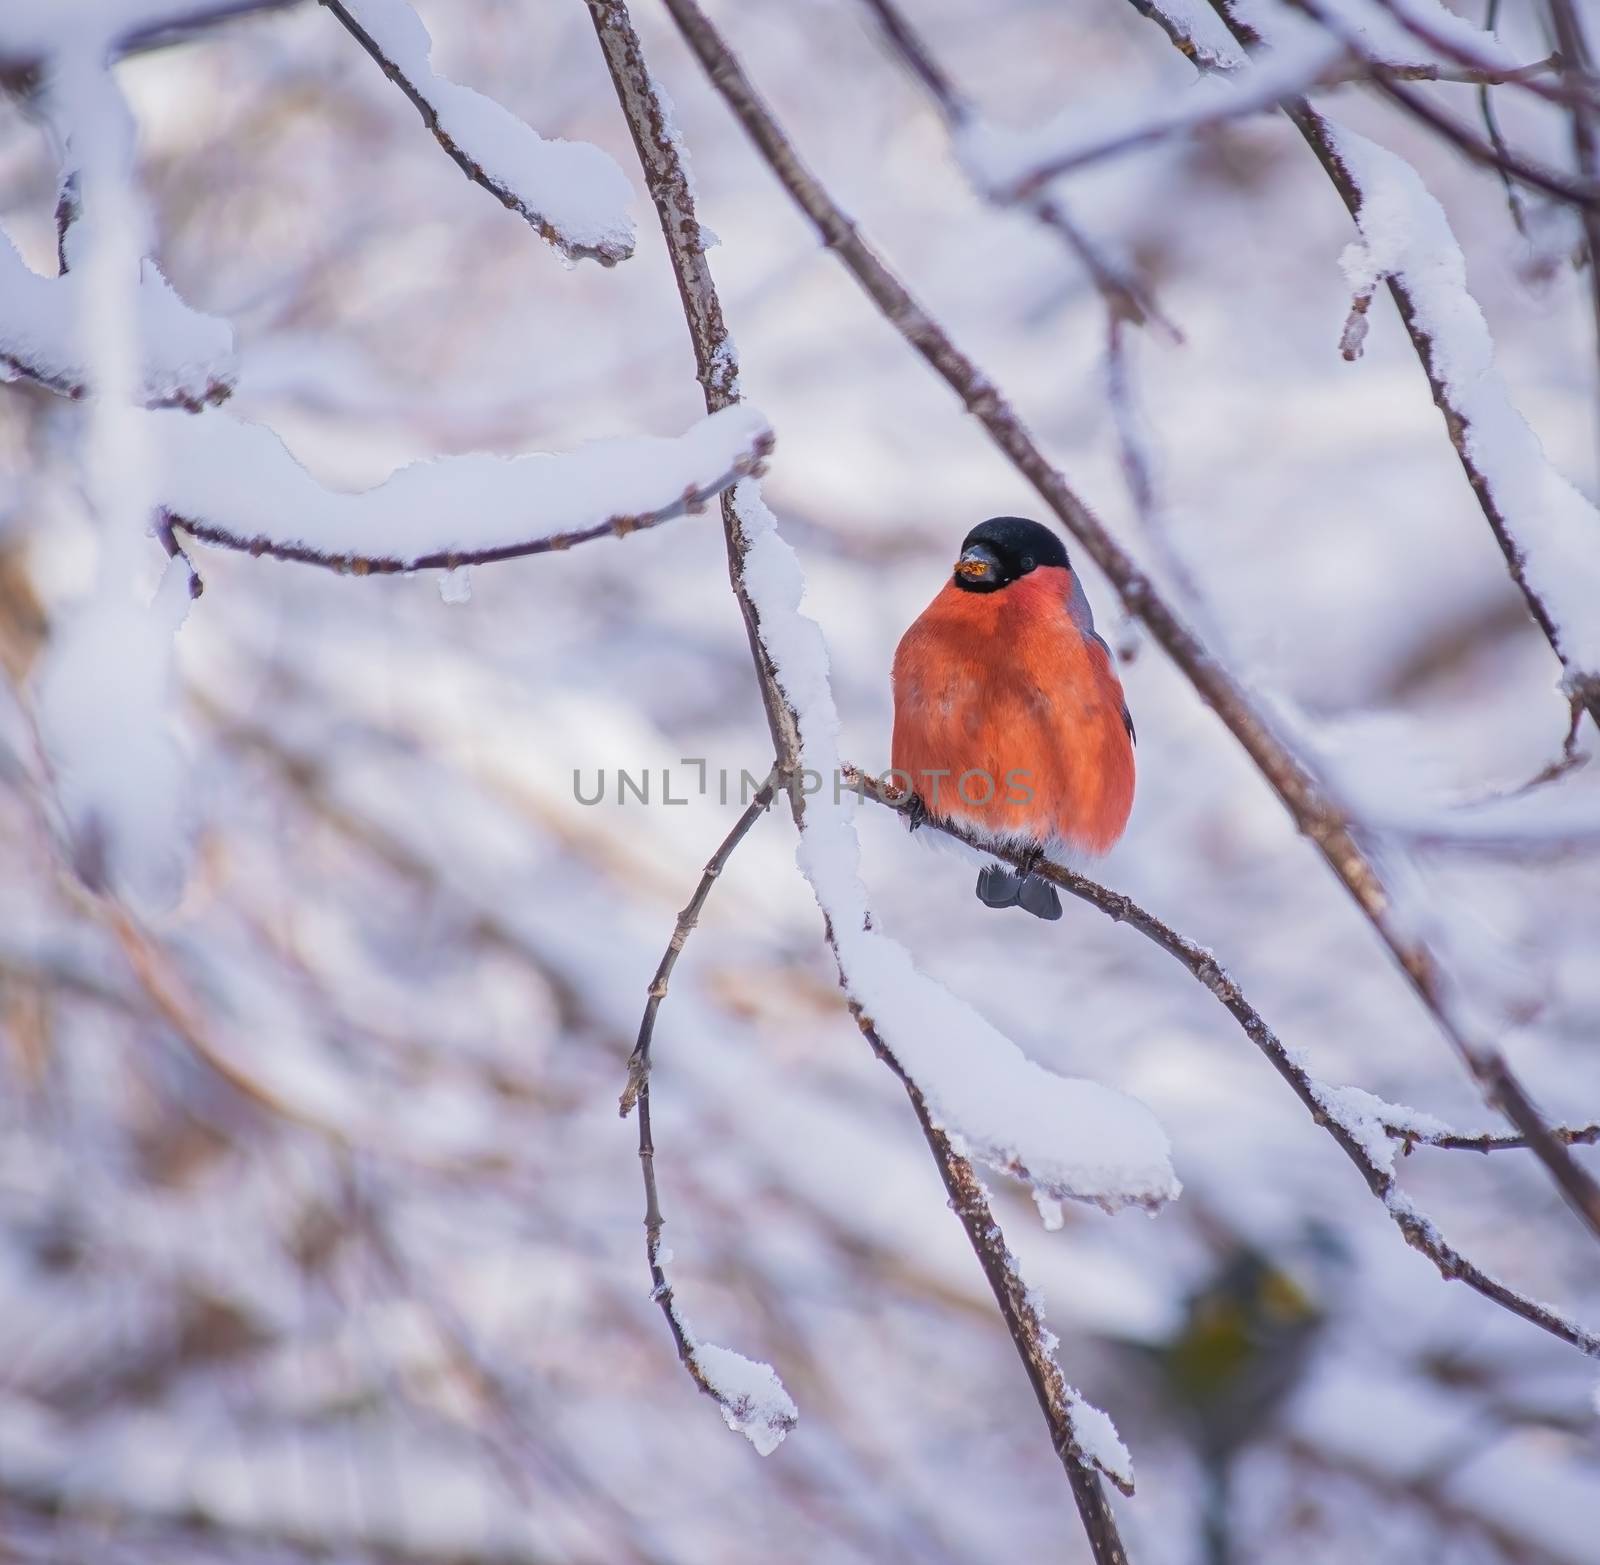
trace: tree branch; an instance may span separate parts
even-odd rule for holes
[[[656,91],[625,0],[586,0],[657,211],[678,286],[707,408],[713,411],[738,399],[738,361],[705,255],[702,233],[677,138]],[[1126,1565],[1127,1558],[1095,1466],[1076,1443],[1067,1390],[1053,1359],[1043,1324],[1019,1280],[976,1174],[931,1119],[918,1092],[847,991],[846,998],[866,1039],[905,1085],[972,1248],[979,1259],[1049,1427],[1053,1447],[1066,1470],[1096,1565]],[[787,787],[799,772],[802,751],[797,714],[779,686],[772,658],[761,638],[759,614],[742,573],[750,542],[732,495],[724,495],[723,511],[730,581],[746,625],[755,670],[777,758],[775,782]],[[804,830],[804,798],[791,786],[790,797],[797,825]]]
[[[633,242],[617,234],[598,239],[577,238],[547,212],[537,209],[536,198],[516,189],[508,180],[485,168],[482,161],[442,122],[438,105],[342,0],[320,0],[412,104],[439,145],[468,179],[496,197],[505,207],[521,216],[545,241],[571,260],[592,259],[609,268],[632,254]],[[552,145],[571,151],[582,144],[560,142]],[[605,155],[590,147],[597,159]]]
[[[1600,672],[1576,668],[1564,651],[1560,627],[1526,573],[1524,556],[1486,470],[1474,451],[1474,424],[1446,381],[1438,345],[1420,321],[1418,301],[1405,279],[1391,274],[1385,280],[1429,383],[1433,399],[1443,415],[1449,439],[1531,615],[1563,666],[1570,692],[1600,728]],[[1281,108],[1310,147],[1353,218],[1359,218],[1365,200],[1361,188],[1340,158],[1331,125],[1304,97],[1286,101]],[[1234,15],[1227,0],[1209,0],[1218,16],[1245,49],[1259,47],[1260,35]]]
[[[423,570],[449,570],[560,551],[607,536],[623,537],[705,509],[707,503],[756,470],[773,445],[770,434],[758,439],[749,458],[743,458],[710,483],[690,487],[677,500],[657,510],[609,517],[595,524],[487,547],[459,546],[404,556],[329,552],[303,542],[237,532],[217,523],[164,510],[162,526],[168,535],[174,527],[199,542],[251,555],[314,565],[343,574],[360,576],[399,574]]]
[[[1018,207],[1061,240],[1082,264],[1114,320],[1143,324],[1154,321],[1173,341],[1182,341],[1182,333],[1163,315],[1140,280],[1106,254],[1085,233],[1063,203],[1035,184],[1001,190],[980,179],[969,180],[977,194],[987,203],[999,209]],[[924,86],[939,112],[953,143],[976,117],[971,102],[939,64],[929,46],[893,0],[861,0],[874,17],[884,37],[908,72]]]
[[[907,291],[803,162],[709,19],[692,0],[664,1],[706,73],[788,194],[880,311],[945,381],[1107,577],[1129,614],[1138,617],[1234,735],[1373,926],[1491,1106],[1503,1112],[1524,1136],[1591,1234],[1600,1239],[1600,1186],[1548,1132],[1542,1117],[1496,1044],[1469,1035],[1450,1004],[1448,976],[1426,943],[1400,925],[1392,891],[1358,837],[1356,824],[1273,730],[1267,717],[1232,674],[1214,658],[1042,452],[1002,394]],[[1592,698],[1600,712],[1600,687]]]
[[[929,817],[920,828],[938,831],[975,851],[1039,875],[1114,920],[1138,932],[1179,963],[1219,1002],[1357,1169],[1408,1243],[1431,1261],[1446,1280],[1459,1280],[1487,1299],[1593,1357],[1600,1357],[1600,1335],[1581,1327],[1497,1281],[1448,1244],[1429,1221],[1415,1210],[1400,1190],[1392,1168],[1384,1166],[1334,1104],[1329,1089],[1310,1074],[1259,1013],[1211,951],[1184,936],[1129,897],[1049,859],[1039,860],[1022,850],[984,841],[958,826]],[[846,767],[845,783],[862,797],[902,813],[911,795],[855,767]],[[1476,1146],[1479,1138],[1443,1136],[1431,1138],[1387,1126],[1382,1127],[1398,1141],[1444,1146]],[[1600,1125],[1576,1131],[1549,1132],[1567,1145],[1600,1141]],[[1495,1146],[1526,1145],[1523,1137],[1491,1138]]]

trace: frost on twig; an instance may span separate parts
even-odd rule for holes
[[[744,405],[707,417],[676,438],[626,437],[592,442],[569,453],[503,457],[478,453],[410,465],[369,491],[342,494],[325,488],[295,461],[272,430],[220,417],[189,421],[170,413],[145,413],[147,441],[163,462],[159,502],[173,524],[194,538],[223,547],[360,574],[386,574],[421,569],[445,569],[557,550],[606,534],[623,535],[698,509],[739,478],[755,471],[771,447],[771,433],[759,411]]]
[[[1404,290],[1413,329],[1451,435],[1475,483],[1514,574],[1561,661],[1569,693],[1600,709],[1600,512],[1550,464],[1535,434],[1514,406],[1493,361],[1493,345],[1484,315],[1467,288],[1464,259],[1442,208],[1406,161],[1365,139],[1324,120],[1331,150],[1360,197],[1356,220],[1362,237],[1345,250],[1340,264],[1358,298],[1389,278]]]
[[[404,0],[322,0],[413,104],[442,148],[471,180],[492,193],[570,260],[590,258],[609,266],[633,254],[635,229],[628,213],[633,187],[610,155],[587,143],[544,139],[499,103],[434,73],[430,64],[431,40],[424,25]]]

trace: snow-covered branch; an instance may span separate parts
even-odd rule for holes
[[[175,407],[195,411],[229,397],[236,377],[232,330],[225,321],[196,312],[183,303],[152,259],[141,260],[135,295],[138,399],[149,408]],[[85,316],[85,273],[77,268],[51,279],[32,272],[6,238],[0,234],[0,378],[26,377],[62,395],[80,399],[91,390],[92,345],[85,343],[79,327]],[[63,252],[70,258],[81,237],[81,224],[72,224]]]
[[[500,457],[480,453],[408,465],[372,490],[352,494],[329,491],[300,466],[270,429],[217,416],[193,421],[167,412],[145,414],[147,441],[161,456],[160,505],[171,525],[206,544],[363,575],[458,567],[550,552],[607,535],[623,536],[699,509],[738,479],[757,471],[772,445],[770,430],[757,410],[744,406],[707,417],[678,438],[631,437],[594,441],[569,453]]]
[[[1600,1183],[1549,1135],[1542,1117],[1497,1044],[1470,1031],[1451,1004],[1449,975],[1426,941],[1399,920],[1386,878],[1337,799],[1283,738],[1266,709],[1200,639],[1045,455],[991,377],[981,371],[894,274],[802,159],[709,18],[690,0],[666,0],[669,11],[707,75],[787,193],[883,316],[949,385],[1009,460],[1100,568],[1130,615],[1140,619],[1205,701],[1223,721],[1388,947],[1398,966],[1487,1101],[1513,1121],[1588,1230],[1600,1239]]]
[[[1331,1087],[1314,1078],[1298,1053],[1283,1043],[1211,951],[1178,932],[1132,899],[1054,861],[1025,861],[1021,853],[978,841],[959,827],[928,819],[920,829],[935,830],[986,856],[1031,869],[1073,896],[1141,934],[1183,966],[1222,1005],[1320,1125],[1327,1129],[1412,1247],[1428,1257],[1446,1280],[1461,1280],[1484,1297],[1590,1355],[1600,1358],[1600,1336],[1548,1307],[1514,1291],[1456,1251],[1398,1188],[1394,1165],[1396,1150],[1416,1144],[1489,1148],[1527,1145],[1523,1137],[1496,1137],[1487,1146],[1476,1137],[1461,1137],[1431,1116],[1389,1104],[1356,1089]],[[905,794],[855,767],[845,767],[842,774],[852,792],[898,811],[905,807]],[[1566,1146],[1600,1141],[1600,1126],[1549,1132]]]
[[[1600,616],[1592,607],[1600,598],[1600,534],[1594,508],[1550,466],[1535,436],[1515,410],[1495,369],[1488,328],[1465,283],[1465,264],[1444,213],[1409,164],[1395,154],[1336,126],[1302,97],[1286,101],[1282,107],[1320,161],[1361,231],[1362,242],[1346,250],[1344,261],[1356,302],[1341,345],[1346,358],[1358,358],[1367,327],[1367,307],[1378,284],[1387,283],[1425,373],[1464,471],[1529,609],[1561,663],[1568,697],[1600,724]],[[1260,10],[1218,0],[1218,9],[1242,46],[1262,43]],[[1429,23],[1447,37],[1459,37],[1466,25],[1435,6]],[[1499,48],[1481,32],[1471,40],[1474,51]]]
[[[932,1065],[967,1017],[926,1016],[927,995],[943,992],[916,973],[905,954],[885,939],[871,940],[855,871],[855,835],[842,800],[817,819],[809,814],[797,784],[805,769],[838,754],[832,699],[819,629],[799,613],[800,575],[754,485],[743,485],[722,504],[731,580],[749,630],[753,660],[776,750],[779,778],[789,787],[800,838],[800,864],[817,894],[850,1008],[867,1040],[902,1080],[1045,1415],[1056,1451],[1064,1465],[1097,1565],[1115,1565],[1127,1559],[1098,1474],[1124,1485],[1129,1478],[1102,1426],[1068,1387],[1054,1358],[1054,1343],[1010,1255],[977,1177],[921,1093],[915,1066]],[[653,82],[624,0],[587,0],[596,31],[643,166],[675,272],[708,410],[737,397],[738,364],[706,257],[687,169],[671,116]],[[1100,1167],[1075,1166],[1062,1180],[1087,1195],[1083,1175],[1103,1180],[1093,1198],[1152,1201],[1175,1193],[1164,1138],[1142,1109],[1127,1103],[1123,1119],[1134,1123],[1139,1147],[1098,1148]],[[1034,1157],[1033,1178],[1067,1174],[1055,1147],[1033,1145],[1033,1109],[996,1090],[979,1112],[999,1111],[1002,1123],[972,1125],[986,1134],[987,1150],[1015,1164]],[[911,1032],[932,1020],[938,1027],[925,1057],[906,1069],[893,1049],[919,1045]],[[1010,1088],[1038,1086],[1014,1048],[1004,1076]],[[873,985],[870,1000],[885,1007],[884,1030],[855,985],[859,977]],[[956,1085],[941,1083],[949,1100],[941,1105],[954,1119],[962,1108]],[[976,1036],[994,1033],[973,1016]]]
[[[973,104],[955,84],[895,0],[864,0],[888,43],[911,74],[928,92],[944,123],[956,155],[979,197],[997,208],[1017,207],[1060,240],[1085,269],[1116,323],[1156,321],[1176,341],[1182,336],[1160,313],[1149,292],[1126,261],[1111,254],[1092,237],[1059,197],[1035,187],[1024,189],[990,177],[983,154],[991,136],[1003,136],[978,115]]]
[[[981,186],[1007,202],[1025,200],[1057,177],[1170,138],[1194,135],[1247,116],[1272,110],[1286,97],[1300,94],[1343,71],[1347,54],[1340,44],[1325,37],[1312,37],[1301,47],[1276,52],[1263,64],[1222,75],[1205,76],[1175,104],[1170,92],[1155,100],[1134,99],[1119,109],[1111,123],[1099,108],[1091,118],[1080,106],[1069,107],[1041,125],[1017,129],[977,120],[964,129],[960,144],[963,163]]]
[[[632,255],[635,233],[628,212],[633,188],[611,156],[587,143],[545,139],[497,102],[436,74],[429,63],[432,45],[427,30],[405,0],[321,0],[415,107],[432,135],[465,175],[518,214],[569,260],[591,258],[609,266]]]

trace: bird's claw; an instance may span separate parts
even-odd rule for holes
[[[909,793],[901,807],[906,817],[909,830],[914,832],[928,821],[930,817],[927,807],[920,795],[913,791]]]

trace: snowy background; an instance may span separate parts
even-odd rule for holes
[[[695,1392],[649,1293],[635,1129],[616,1110],[646,991],[679,909],[772,753],[714,505],[620,539],[450,573],[354,576],[188,543],[204,595],[141,529],[152,504],[335,553],[418,554],[656,510],[750,462],[771,428],[764,490],[827,642],[845,759],[887,766],[890,657],[976,520],[1041,505],[799,219],[652,0],[635,17],[690,154],[713,266],[755,407],[706,427],[672,272],[584,5],[422,4],[437,74],[613,158],[556,170],[592,245],[620,243],[605,191],[630,204],[637,248],[617,266],[569,260],[460,172],[329,10],[291,5],[122,62],[127,122],[79,43],[112,17],[196,7],[12,0],[0,36],[0,409],[0,1554],[28,1561],[979,1562],[1089,1558],[1060,1463],[903,1094],[851,1022],[784,807],[758,822],[723,874],[677,970],[655,1034],[655,1157],[676,1297],[704,1338],[776,1367],[800,1420],[764,1457]],[[1128,366],[1155,481],[1150,517],[1130,500],[1105,383],[1105,307],[1057,236],[976,197],[936,114],[855,0],[749,0],[712,11],[806,158],[1136,556],[1183,561],[1194,617],[1383,834],[1383,864],[1461,986],[1461,1009],[1503,1046],[1553,1123],[1600,1118],[1600,767],[1482,811],[1558,757],[1569,719],[1557,662],[1509,578],[1391,303],[1380,289],[1359,361],[1338,352],[1360,266],[1348,213],[1286,119],[1261,113],[1094,165],[1053,185],[1085,230],[1139,273],[1184,337],[1129,329]],[[969,865],[869,806],[856,813],[875,924],[1040,1066],[1132,1096],[1160,1121],[1183,1194],[1154,1214],[1051,1203],[992,1173],[994,1207],[1055,1332],[1064,1375],[1117,1423],[1138,1484],[1115,1508],[1133,1560],[1199,1561],[1207,1462],[1173,1391],[1188,1298],[1246,1251],[1273,1257],[1305,1315],[1232,1467],[1235,1560],[1600,1562],[1600,1363],[1437,1273],[1208,993],[1151,944],[1072,900],[1056,926],[981,908]],[[1501,1128],[1368,926],[1227,733],[1074,548],[1139,728],[1139,791],[1128,835],[1098,873],[1215,953],[1312,1073],[1470,1130]],[[1600,482],[1595,313],[1575,215],[1535,194],[1519,235],[1498,180],[1366,90],[1317,92],[1339,123],[1408,158],[1449,215],[1508,390],[1556,469],[1591,498]],[[1069,146],[1208,101],[1213,88],[1125,0],[907,0],[929,43],[995,128],[1048,125]],[[1405,1192],[1475,1263],[1584,1328],[1600,1327],[1600,1252],[1528,1152],[1419,1149],[1396,1164]],[[568,451],[594,438],[684,437],[571,465],[442,464],[352,505],[323,504],[274,444],[224,421],[266,425],[322,487],[361,492],[422,458]],[[1550,167],[1570,168],[1569,119],[1529,94],[1495,89],[1507,134]],[[1581,583],[1600,520],[1534,492],[1530,527],[1562,519],[1551,577]],[[1507,0],[1500,47],[1517,62],[1548,55],[1543,6]],[[83,207],[56,280],[64,113]],[[23,63],[65,38],[58,93],[45,108]],[[477,99],[460,120],[495,148],[520,143]],[[1600,601],[1566,592],[1574,632],[1600,641]],[[1416,89],[1476,126],[1473,86]],[[118,383],[156,412],[59,392]],[[649,769],[651,802],[617,801],[616,773]],[[1005,151],[997,131],[968,145],[980,173]]]

